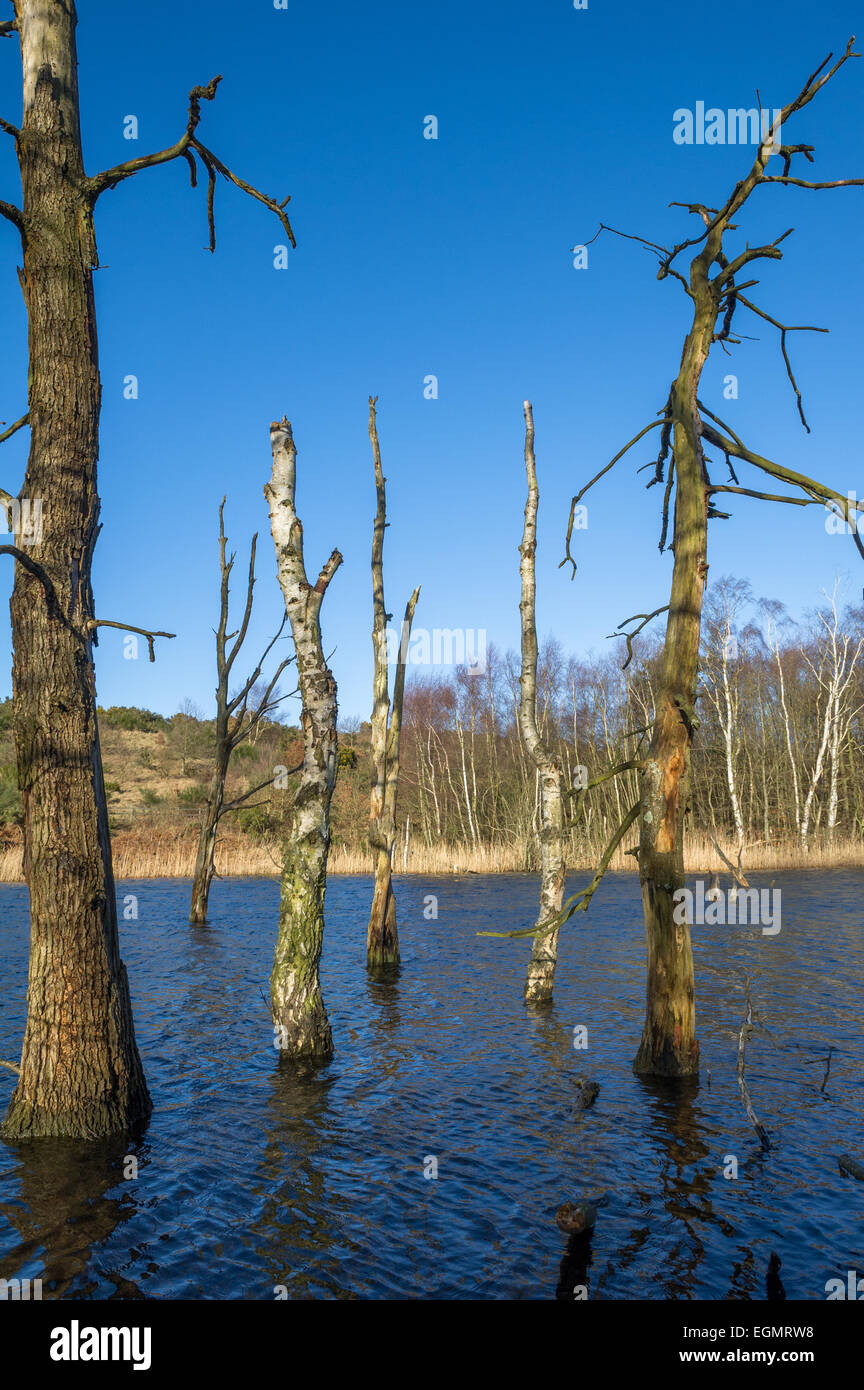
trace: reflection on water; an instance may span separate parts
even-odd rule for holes
[[[328,933],[321,976],[338,1050],[331,1062],[297,1065],[274,1050],[266,994],[278,905],[277,884],[258,880],[216,882],[208,927],[187,926],[188,884],[171,881],[121,885],[139,897],[139,919],[121,926],[138,1033],[156,1109],[145,1133],[105,1144],[0,1144],[0,1278],[42,1278],[44,1298],[570,1298],[583,1286],[591,1299],[825,1298],[825,1280],[864,1268],[864,1186],[837,1171],[838,1153],[864,1154],[860,985],[864,963],[863,873],[776,874],[783,893],[783,931],[767,938],[757,928],[697,927],[694,931],[702,1081],[673,1083],[634,1077],[631,1067],[642,1027],[644,952],[638,886],[630,876],[610,876],[585,918],[565,930],[554,1006],[527,1013],[520,997],[528,944],[477,938],[477,929],[525,926],[536,914],[536,880],[521,876],[398,882],[403,970],[375,980],[364,969],[369,880],[336,878],[328,886]],[[4,884],[0,982],[0,1057],[15,1058],[23,1029],[27,939],[26,892]],[[748,1087],[774,1145],[764,1152],[744,1114],[735,1078],[736,1048],[748,975],[755,1016],[766,1025],[748,1043]],[[600,1199],[596,1228],[567,1238],[555,1223],[559,1205]],[[573,1078],[580,1071],[601,1083],[600,1096],[587,1112],[574,1106]],[[424,894],[438,896],[438,920],[423,919]],[[5,1106],[15,1077],[0,1070],[0,1105]],[[587,1028],[589,1050],[574,1050],[574,1028]],[[821,1089],[829,1047],[833,1047],[830,1077]]]

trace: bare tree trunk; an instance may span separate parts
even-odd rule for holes
[[[540,908],[537,927],[556,918],[562,908],[565,871],[563,848],[564,828],[562,772],[560,758],[553,754],[538,733],[536,713],[538,651],[535,609],[536,587],[535,572],[536,530],[539,495],[535,466],[533,413],[531,405],[527,400],[524,404],[525,426],[525,460],[528,488],[522,542],[520,547],[521,603],[521,661],[519,724],[525,744],[537,770],[540,784],[540,853],[541,863]],[[525,1002],[538,1003],[551,1001],[557,957],[558,930],[534,935],[524,991]]]
[[[692,322],[684,344],[680,366],[660,416],[645,426],[575,498],[571,505],[566,554],[569,559],[576,507],[587,490],[651,429],[661,427],[661,446],[653,482],[661,483],[668,458],[660,550],[665,547],[670,499],[675,485],[673,574],[656,714],[640,797],[608,847],[604,863],[635,815],[640,819],[639,863],[647,941],[648,969],[646,1020],[635,1068],[638,1072],[679,1076],[698,1070],[698,1046],[695,1041],[692,955],[688,923],[673,920],[674,895],[683,884],[683,821],[687,806],[691,743],[696,720],[698,654],[703,594],[707,565],[707,519],[721,514],[711,505],[719,492],[796,505],[827,503],[848,522],[860,554],[864,549],[854,523],[864,503],[757,454],[698,399],[700,378],[713,342],[735,341],[732,322],[741,306],[779,329],[784,361],[803,425],[808,428],[786,348],[786,334],[801,329],[782,324],[741,293],[755,281],[738,282],[735,277],[756,259],[782,260],[780,245],[792,229],[766,245],[748,245],[731,259],[723,249],[724,234],[738,226],[738,213],[762,181],[824,190],[864,183],[864,179],[812,182],[789,175],[796,156],[811,158],[812,145],[779,145],[789,119],[808,104],[854,54],[851,38],[843,55],[830,66],[832,54],[810,75],[796,98],[777,112],[762,136],[754,162],[719,210],[696,203],[678,204],[703,221],[704,232],[668,248],[635,236],[658,257],[658,279],[676,278],[692,302]],[[802,492],[805,496],[768,494],[739,484],[730,460],[735,458]],[[702,440],[720,450],[729,465],[732,482],[719,484],[711,482]],[[685,277],[673,264],[684,250],[698,247]],[[632,656],[632,639],[662,608],[626,621],[644,620],[634,631],[624,632]],[[773,155],[784,158],[784,174],[765,174]],[[586,890],[571,911],[582,910],[592,893]]]
[[[194,870],[189,923],[197,926],[206,922],[208,909],[210,888],[215,869],[215,852],[224,796],[224,791],[228,768],[228,760],[217,752],[217,759],[211,779],[199,839]]]
[[[332,1035],[320,988],[319,965],[323,939],[327,860],[330,842],[330,805],[337,772],[337,687],[324,656],[320,625],[320,609],[327,587],[343,559],[335,548],[313,585],[308,582],[303,553],[303,530],[295,509],[296,453],[290,422],[284,418],[270,426],[273,463],[271,480],[264,490],[268,501],[279,579],[294,640],[302,708],[300,719],[304,748],[302,775],[294,798],[291,834],[284,844],[278,935],[271,981],[271,1006],[278,1047],[292,1054],[327,1056],[332,1050]]]
[[[721,242],[709,240],[709,248],[692,263],[691,282],[694,304],[693,323],[685,341],[680,368],[670,396],[674,468],[677,482],[674,518],[674,566],[655,722],[642,787],[640,822],[639,866],[647,949],[646,1019],[634,1070],[647,1074],[684,1075],[698,1072],[698,1044],[695,1038],[694,977],[689,923],[673,921],[674,893],[684,886],[683,833],[695,715],[702,603],[707,568],[707,485],[701,444],[697,397],[699,381],[712,340],[718,309],[707,274]]]
[[[400,960],[395,900],[392,883],[393,849],[395,845],[400,746],[406,661],[413,617],[420,590],[415,589],[406,607],[400,639],[391,712],[388,675],[387,624],[383,577],[383,545],[386,526],[386,480],[383,474],[375,411],[377,397],[369,396],[369,433],[373,454],[377,502],[372,551],[373,610],[374,702],[371,723],[371,758],[374,778],[370,796],[370,842],[374,856],[374,887],[367,934],[367,966],[375,969],[397,965]]]
[[[236,555],[226,556],[227,541],[224,528],[224,496],[219,509],[220,593],[220,618],[216,633],[217,678],[214,764],[200,833],[193,878],[190,923],[197,926],[206,922],[210,888],[215,869],[215,851],[221,817],[245,806],[251,797],[272,784],[272,778],[225,804],[225,785],[233,751],[241,741],[254,736],[264,720],[284,699],[276,691],[277,681],[291,660],[282,661],[260,698],[254,689],[267,657],[283,630],[287,617],[283,617],[282,622],[251,675],[233,697],[229,699],[229,680],[235,660],[245,640],[252,611],[257,533],[252,537],[244,616],[230,651],[227,646],[231,573]]]
[[[126,1129],[148,1116],[151,1106],[134,1035],[127,976],[119,954],[115,895],[97,720],[93,655],[91,564],[98,528],[97,460],[100,389],[92,277],[96,256],[91,205],[85,193],[79,122],[74,6],[61,0],[18,0],[17,15],[24,70],[23,123],[17,143],[23,191],[22,230],[24,265],[20,277],[28,313],[30,450],[22,497],[42,502],[42,534],[38,549],[40,577],[18,563],[12,600],[14,722],[24,815],[24,866],[30,895],[31,937],[27,1019],[19,1079],[1,1130],[6,1139],[50,1135],[92,1138]]]

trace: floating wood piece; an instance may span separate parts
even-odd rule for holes
[[[838,1157],[838,1165],[841,1172],[864,1182],[864,1166],[849,1155],[844,1154]]]
[[[585,1201],[574,1203],[565,1203],[557,1210],[556,1219],[559,1229],[568,1236],[582,1234],[591,1230],[597,1222],[597,1209],[592,1203]]]

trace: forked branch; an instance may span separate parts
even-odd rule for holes
[[[209,149],[198,140],[196,132],[201,118],[201,101],[213,101],[222,75],[214,77],[206,86],[195,86],[189,94],[189,106],[186,129],[175,144],[162,150],[122,163],[87,180],[85,184],[85,191],[92,203],[108,189],[144,170],[182,158],[189,164],[192,186],[197,184],[194,153],[200,157],[208,172],[208,188],[207,205],[211,252],[215,249],[214,194],[217,173],[266,207],[278,217],[292,247],[297,245],[286,210],[290,197],[279,202],[265,194],[235,174]]]

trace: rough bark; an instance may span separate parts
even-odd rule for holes
[[[17,561],[12,605],[14,722],[24,814],[25,869],[32,903],[29,1008],[19,1082],[3,1130],[8,1136],[48,1134],[94,1136],[125,1129],[149,1113],[149,1101],[134,1038],[126,976],[118,951],[115,899],[96,713],[92,647],[98,626],[125,628],[146,638],[152,661],[157,633],[94,616],[90,575],[98,525],[97,459],[100,392],[92,271],[98,264],[92,214],[99,196],[140,172],[182,158],[196,184],[198,156],[208,175],[207,212],[211,251],[215,249],[214,194],[217,175],[270,209],[295,245],[286,206],[235,175],[198,137],[202,101],[214,100],[220,77],[190,91],[186,129],[175,145],[87,177],[81,150],[74,0],[15,0],[15,20],[0,24],[0,31],[20,38],[23,73],[23,117],[20,129],[0,121],[15,141],[24,198],[21,209],[0,198],[0,214],[20,232],[24,263],[19,275],[28,313],[30,410],[2,438],[29,422],[32,442],[22,497],[44,505],[38,562],[19,546],[0,547]]]
[[[654,728],[642,783],[642,811],[640,817],[639,866],[647,949],[646,1021],[634,1068],[637,1072],[683,1076],[698,1071],[692,953],[689,924],[673,921],[674,893],[684,886],[683,827],[687,804],[691,746],[696,716],[701,615],[707,563],[707,493],[697,402],[698,385],[713,336],[718,307],[707,275],[716,247],[694,260],[691,277],[694,306],[693,323],[685,341],[680,368],[670,399],[676,491],[673,538],[674,566]]]
[[[320,625],[320,610],[324,594],[343,557],[334,549],[313,586],[307,579],[303,551],[303,530],[295,509],[296,453],[290,422],[285,418],[271,425],[272,477],[264,491],[268,502],[279,579],[294,640],[300,696],[304,759],[293,807],[291,834],[284,845],[278,935],[271,981],[271,1005],[277,1047],[295,1056],[327,1056],[332,1050],[332,1037],[320,987],[319,965],[323,939],[327,859],[330,842],[330,805],[337,772],[337,687],[324,657]]]
[[[401,731],[406,661],[412,623],[420,588],[415,589],[407,604],[401,632],[391,710],[388,674],[387,623],[383,576],[383,550],[386,521],[386,480],[383,474],[376,418],[376,398],[369,397],[369,434],[372,447],[377,501],[372,548],[374,699],[371,723],[371,755],[373,778],[370,796],[370,843],[374,856],[374,888],[367,934],[367,966],[374,969],[398,965],[400,958],[395,899],[392,882],[392,864],[395,841]]]
[[[145,1118],[152,1109],[135,1040],[126,972],[119,954],[115,896],[98,731],[92,646],[96,636],[90,568],[98,529],[97,457],[100,390],[92,277],[96,256],[91,204],[85,191],[79,123],[74,6],[61,0],[19,0],[16,8],[24,74],[22,127],[17,142],[23,194],[21,229],[25,260],[20,278],[28,313],[30,452],[21,496],[42,501],[42,535],[37,551],[41,577],[18,563],[12,600],[14,724],[24,815],[24,864],[30,897],[31,933],[27,1018],[19,1079],[1,1130],[5,1138],[48,1136],[97,1137],[128,1128]]]
[[[525,427],[525,460],[528,488],[520,553],[521,601],[521,660],[519,724],[523,740],[539,776],[540,788],[540,908],[537,923],[538,928],[560,914],[563,900],[565,869],[563,846],[564,830],[563,783],[561,759],[552,753],[540,735],[537,723],[537,679],[538,647],[536,627],[536,591],[535,568],[537,515],[539,499],[534,450],[534,430],[532,406],[527,400],[524,404]],[[543,1003],[551,1000],[557,959],[558,930],[534,935],[524,991],[525,1003]]]

